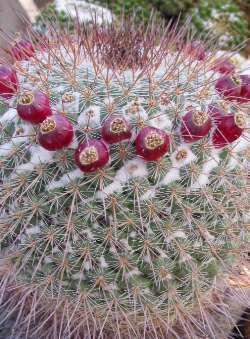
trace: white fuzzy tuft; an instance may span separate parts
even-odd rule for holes
[[[35,226],[33,227],[27,228],[25,231],[25,232],[28,236],[35,235],[41,233],[40,227],[39,226]]]
[[[104,188],[102,191],[98,191],[96,194],[96,198],[99,199],[104,199],[106,196],[115,192],[121,192],[122,190],[123,185],[131,178],[140,177],[144,177],[148,176],[148,171],[145,163],[142,159],[138,158],[131,160],[125,162],[124,166],[117,171],[117,173],[114,178],[112,183]]]
[[[213,169],[217,167],[218,166],[220,161],[219,156],[219,154],[220,150],[214,149],[211,153],[211,158],[205,162],[202,168],[201,173],[198,177],[196,181],[191,185],[190,190],[192,190],[190,191],[199,189],[202,187],[206,186],[209,182],[209,175]]]
[[[167,185],[172,182],[180,179],[180,172],[178,168],[171,168],[160,183],[160,187],[161,186]]]
[[[192,162],[196,161],[197,157],[196,156],[187,145],[183,144],[177,148],[175,152],[171,154],[171,157],[170,157],[174,168],[180,168]],[[183,151],[186,153],[186,157],[182,159],[177,160],[176,157],[179,152],[180,152]]]
[[[93,106],[90,106],[79,115],[78,120],[78,125],[81,127],[87,127],[85,126],[94,127],[99,127],[101,122],[100,119],[100,107],[95,105],[91,105]]]
[[[70,182],[74,181],[76,178],[83,177],[83,173],[80,169],[76,169],[63,175],[59,180],[50,182],[49,185],[47,185],[46,189],[49,191],[54,189],[67,186]]]
[[[161,129],[170,131],[172,127],[172,123],[167,114],[163,112],[160,112],[156,114],[156,116],[149,119],[149,125],[150,125],[156,128],[160,128]]]
[[[17,121],[18,119],[18,117],[16,109],[11,108],[5,112],[0,118],[0,122],[2,123],[10,121]]]
[[[19,174],[23,173],[27,171],[33,171],[35,166],[39,164],[52,162],[53,158],[53,156],[55,152],[52,152],[45,149],[40,146],[34,145],[36,146],[31,147],[30,152],[31,150],[31,158],[29,162],[22,164],[16,167],[15,172],[12,176],[12,177],[16,177],[17,174]]]

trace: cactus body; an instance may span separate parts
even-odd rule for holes
[[[227,276],[245,248],[248,235],[246,225],[249,202],[247,170],[249,159],[247,106],[233,103],[215,90],[215,81],[222,76],[213,70],[212,56],[208,50],[202,59],[197,60],[195,52],[187,55],[187,48],[177,51],[182,36],[172,31],[159,33],[150,28],[145,35],[124,24],[121,27],[82,29],[74,37],[60,34],[52,37],[50,43],[37,51],[31,59],[14,64],[19,80],[19,90],[40,90],[49,97],[53,115],[45,117],[39,125],[24,120],[16,113],[17,98],[1,99],[1,223],[0,232],[2,255],[1,275],[2,293],[2,313],[7,317],[15,313],[18,325],[28,337],[51,338],[183,338],[220,337],[220,326],[215,323],[213,314],[220,311],[226,313],[216,282],[222,280],[227,287]],[[223,139],[223,145],[216,147],[212,140],[220,140],[220,133],[230,133],[226,127],[236,122],[237,137]],[[240,117],[229,124],[212,118],[211,107],[217,107],[227,117]]]

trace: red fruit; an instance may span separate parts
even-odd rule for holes
[[[127,139],[130,139],[132,135],[131,128],[130,124],[127,122],[125,118],[121,116],[113,115],[106,119],[103,124],[101,132],[103,138],[107,143],[112,144],[120,142]]]
[[[23,39],[19,39],[21,40],[16,41],[14,45],[12,46],[11,51],[11,52],[13,59],[18,61],[27,60],[34,55],[35,51],[33,46],[31,42],[27,40]]]
[[[18,83],[16,72],[12,67],[5,65],[0,65],[0,96],[1,96],[7,99],[11,98],[16,91],[17,91]]]
[[[79,145],[75,152],[75,160],[78,167],[84,172],[94,172],[101,168],[102,168],[108,163],[109,159],[109,151],[107,147],[104,142],[100,140],[93,139],[85,142]]]
[[[216,148],[221,148],[233,142],[238,139],[241,135],[246,125],[246,121],[243,115],[244,114],[237,113],[239,114],[232,114],[224,116],[220,123],[218,125],[213,134],[212,139],[213,143]]]
[[[73,130],[73,126],[66,117],[58,113],[50,116],[45,119],[41,124],[39,130],[38,137],[38,141],[42,147],[48,150],[53,151],[61,149],[68,146],[72,142],[74,133]]]
[[[215,85],[215,87],[218,93],[227,99],[231,101],[239,99],[241,94],[241,83],[239,79],[235,77],[224,76],[218,80]]]
[[[205,59],[206,55],[205,53],[205,49],[203,43],[199,41],[194,41],[188,44],[187,43],[186,50],[187,54],[188,54],[194,58],[200,61],[206,60]]]
[[[213,65],[213,70],[214,70],[224,75],[232,75],[235,71],[235,65],[229,60],[231,59],[225,58],[220,58],[222,59],[217,59],[214,66]]]
[[[26,91],[21,94],[18,99],[17,110],[18,114],[20,118],[31,123],[36,124],[43,122],[43,120],[52,115],[52,112],[50,106],[49,98],[42,92],[38,90],[33,91],[35,92],[30,91]]]
[[[197,141],[198,140],[202,138],[208,134],[212,126],[211,119],[207,113],[198,111],[190,111],[182,118],[181,131],[181,135],[184,141],[188,143]]]
[[[208,107],[208,113],[211,118],[212,122],[216,125],[221,121],[226,114],[226,112],[220,107],[218,105],[210,104]]]
[[[154,161],[162,157],[168,152],[170,143],[170,139],[168,135],[163,131],[157,128],[151,127],[144,127],[139,133],[136,138],[135,143],[137,156],[138,155],[142,157],[146,160],[149,161]]]
[[[250,101],[250,77],[247,75],[240,75],[241,83],[240,97],[238,101],[242,103]]]

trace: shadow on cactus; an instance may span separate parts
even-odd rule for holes
[[[1,323],[9,317],[14,317],[18,334],[31,338],[221,338],[225,330],[217,320],[221,315],[229,323],[232,318],[226,302],[229,294],[239,303],[243,302],[244,292],[231,276],[233,270],[236,278],[244,262],[244,253],[248,238],[247,226],[249,205],[249,194],[247,186],[247,167],[249,163],[249,149],[248,118],[250,96],[249,77],[240,77],[228,58],[217,60],[213,51],[206,43],[185,41],[187,26],[178,32],[173,28],[157,28],[153,24],[144,31],[131,23],[121,21],[120,25],[104,27],[76,25],[75,36],[52,29],[46,40],[31,31],[33,46],[25,50],[29,44],[20,41],[15,46],[14,65],[0,65],[1,123],[1,229]]]

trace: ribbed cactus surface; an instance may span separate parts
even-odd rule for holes
[[[16,327],[28,338],[179,338],[220,338],[220,326],[212,315],[216,312],[227,313],[219,296],[218,282],[227,285],[227,274],[239,260],[248,240],[247,217],[249,206],[248,176],[249,154],[248,118],[249,110],[249,77],[239,77],[233,65],[227,60],[215,59],[214,52],[198,41],[183,43],[183,32],[149,30],[145,34],[123,23],[119,27],[101,28],[79,28],[73,37],[62,32],[53,34],[48,41],[40,40],[31,46],[27,41],[16,42],[12,54],[16,61],[13,67],[0,65],[1,123],[0,145],[1,167],[1,207],[0,232],[2,260],[1,269],[1,297],[3,318],[16,315]]]

